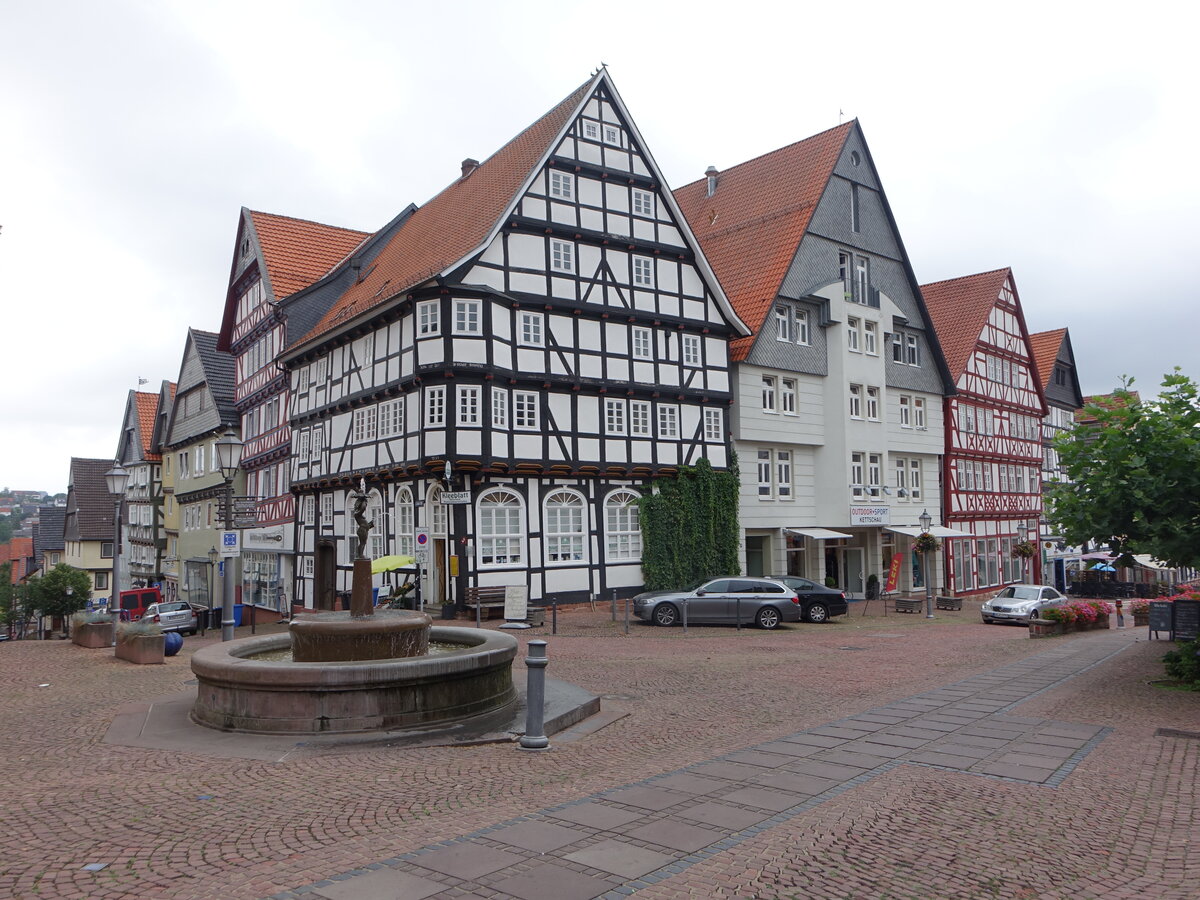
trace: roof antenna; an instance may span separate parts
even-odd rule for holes
[[[838,112],[839,118],[838,123],[839,125],[843,123],[844,112],[840,107]]]

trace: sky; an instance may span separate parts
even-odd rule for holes
[[[1128,374],[1146,396],[1174,366],[1198,378],[1196,282],[1200,185],[1188,165],[1200,140],[1193,41],[1173,5],[1149,0],[1112,15],[1053,0],[996,4],[860,2],[856,4],[493,2],[137,0],[0,0],[0,304],[4,317],[5,377],[0,380],[0,487],[65,492],[70,458],[114,456],[129,390],[177,379],[187,327],[218,331],[241,206],[372,232],[411,202],[422,204],[458,176],[462,158],[484,159],[605,65],[672,188],[858,117],[918,279],[924,283],[1011,266],[1030,331],[1069,327],[1084,394],[1110,392]]]

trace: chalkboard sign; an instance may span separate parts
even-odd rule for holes
[[[1175,612],[1174,619],[1174,640],[1196,640],[1200,635],[1200,601],[1188,600],[1174,601]]]
[[[1149,606],[1149,632],[1169,632],[1173,631],[1172,622],[1173,603],[1164,601],[1150,601]]]
[[[527,618],[528,608],[528,585],[506,585],[505,590],[505,597],[504,616],[507,621],[523,621]]]

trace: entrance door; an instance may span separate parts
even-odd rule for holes
[[[446,590],[446,540],[442,538],[435,538],[431,540],[433,547],[429,564],[430,592],[430,597],[426,599],[426,603],[442,604],[447,601]]]
[[[864,567],[864,548],[846,547],[842,551],[843,573],[841,587],[850,595],[860,597],[864,595],[865,574]]]
[[[333,541],[322,540],[317,543],[316,551],[314,583],[315,587],[314,608],[321,610],[334,610],[336,595],[336,575],[337,571],[336,546]]]
[[[746,575],[751,576],[766,576],[766,536],[746,536]]]

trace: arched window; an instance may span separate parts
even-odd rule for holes
[[[636,492],[629,490],[619,490],[609,494],[605,502],[605,526],[607,550],[607,559],[611,561],[636,561],[641,559],[642,549],[642,539],[640,530],[638,502],[640,497]]]
[[[546,559],[548,563],[563,563],[583,560],[585,531],[584,514],[585,505],[582,496],[572,491],[557,490],[548,495],[544,503],[543,531]]]
[[[524,526],[523,505],[519,496],[509,490],[495,489],[483,494],[478,503],[478,533],[479,565],[484,566],[500,566],[521,564],[523,560]]]
[[[385,533],[386,525],[383,510],[383,502],[379,491],[373,489],[368,496],[367,520],[372,522],[374,526],[368,534],[368,557],[374,559],[381,557],[385,554]]]
[[[442,486],[436,483],[428,490],[426,507],[428,514],[427,522],[432,537],[445,537],[447,533],[447,506],[441,503]]]
[[[394,508],[396,552],[401,555],[414,555],[414,519],[413,496],[411,490],[407,487],[403,487],[398,492],[395,499]]]

